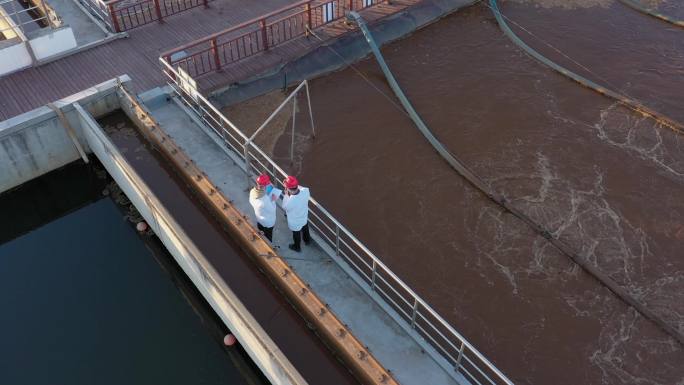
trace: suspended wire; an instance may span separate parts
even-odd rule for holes
[[[349,61],[342,55],[337,51],[328,45],[324,46],[328,49],[341,59],[345,65],[349,67],[358,75],[373,89],[379,93],[391,104],[400,112],[407,117],[410,118],[409,114],[405,111],[403,107],[398,104],[394,99],[394,98],[379,88],[378,88],[376,84],[365,75],[364,72],[357,68],[353,63]],[[308,32],[318,39],[319,41],[324,42],[324,40],[313,31],[307,28]]]

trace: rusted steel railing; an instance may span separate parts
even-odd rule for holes
[[[162,59],[172,66],[181,68],[191,76],[196,77],[212,72],[219,71],[225,66],[307,34],[309,29],[313,30],[343,18],[348,11],[366,8],[387,0],[304,0],[293,4],[211,35],[166,52],[162,54]]]
[[[121,32],[129,30],[154,22],[163,22],[166,17],[189,10],[196,7],[203,6],[208,7],[208,0],[112,0],[108,1],[100,0],[80,0],[80,2],[90,10],[90,12],[103,21],[112,32]]]

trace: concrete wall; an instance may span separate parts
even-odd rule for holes
[[[72,29],[68,26],[57,29],[49,30],[38,36],[32,37],[29,43],[37,60],[43,60],[51,56],[76,48],[77,44]]]
[[[80,158],[79,154],[74,144],[54,111],[44,106],[0,123],[0,193],[17,186],[27,181],[63,166]],[[80,142],[86,151],[90,151],[80,128],[79,119],[71,104],[77,101],[94,116],[100,116],[119,108],[119,100],[115,91],[116,80],[111,80],[55,102],[56,106],[63,106],[64,113],[75,130]],[[124,75],[120,79],[125,82],[131,81],[129,77]]]
[[[6,46],[4,48],[0,48],[0,76],[28,67],[33,63],[25,42],[19,39],[12,45]]]

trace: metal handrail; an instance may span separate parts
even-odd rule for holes
[[[201,44],[209,42],[219,37],[254,24],[261,20],[266,19],[287,11],[301,6],[311,2],[313,0],[302,0],[295,3],[278,9],[250,20],[240,23],[236,25],[188,43],[165,52],[160,55],[162,57],[168,57],[177,52],[183,51]],[[121,0],[111,0],[114,1],[123,1]]]
[[[358,0],[301,0],[294,3],[223,30],[209,35],[164,52],[160,55],[168,64],[175,66],[179,64],[194,77],[219,71],[225,66],[250,57],[257,53],[267,51],[275,47],[303,36],[308,35],[310,31],[344,18],[345,11],[358,10],[379,4],[389,0],[382,0],[375,2],[363,2],[359,4]]]
[[[424,300],[404,282],[325,208],[315,198],[310,197],[310,207],[315,216],[324,226],[314,226],[331,244],[337,254],[343,256],[356,267],[357,272],[361,269],[352,260],[361,261],[371,269],[371,277],[361,271],[372,291],[378,289],[386,296],[385,300],[394,303],[394,310],[403,313],[412,329],[422,331],[456,370],[470,380],[480,385],[480,378],[493,385],[503,384],[514,385],[511,381],[445,320]],[[278,175],[284,178],[288,174],[248,137],[231,122],[203,96],[195,91],[190,97],[177,81],[181,75],[168,63],[160,58],[165,73],[169,80],[169,84],[184,102],[192,107],[193,111],[198,112],[191,104],[200,103],[206,106],[244,140],[241,152],[233,144],[227,143],[244,162],[244,168],[249,177],[251,170],[249,157],[259,157],[268,163],[269,168],[260,161],[262,168],[261,172],[272,174],[277,184],[282,182]],[[376,284],[376,278],[382,280],[389,289],[412,309],[408,312],[393,300],[388,293]],[[370,266],[348,245],[347,240],[372,261]],[[464,360],[481,375],[477,376],[462,365]],[[340,241],[357,257],[353,258],[342,250]],[[448,352],[451,348],[457,355],[456,359]],[[334,239],[325,234],[323,227],[328,228],[328,232]],[[422,324],[428,326],[431,331],[417,323],[420,319]],[[437,339],[443,339],[446,343],[440,343]],[[490,372],[491,376],[484,372],[484,368]],[[334,232],[328,225],[334,225]],[[342,234],[348,240],[341,239]],[[227,130],[222,125],[221,130]],[[322,220],[322,215],[328,223]]]

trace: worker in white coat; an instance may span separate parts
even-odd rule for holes
[[[308,204],[310,196],[309,189],[300,185],[294,176],[289,176],[282,182],[286,189],[282,207],[285,211],[287,218],[288,227],[293,233],[293,239],[294,243],[289,245],[289,249],[299,252],[301,251],[301,240],[303,236],[304,244],[309,244],[311,240],[308,225]]]
[[[262,174],[256,178],[256,185],[250,192],[249,197],[249,201],[253,208],[255,213],[258,228],[268,240],[272,242],[273,229],[276,221],[276,202],[283,191],[277,189],[272,186],[270,178],[267,174]]]

